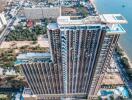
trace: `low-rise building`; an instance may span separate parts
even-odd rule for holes
[[[0,13],[0,31],[6,24],[7,26],[7,22],[6,19],[4,15],[4,13]]]

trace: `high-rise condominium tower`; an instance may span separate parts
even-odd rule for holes
[[[33,65],[22,65],[25,70],[25,74],[27,70],[25,69],[31,68],[27,74],[26,74],[27,80],[31,88],[35,94],[54,94],[55,97],[64,98],[87,98],[88,100],[92,99],[97,96],[96,95],[100,86],[103,77],[103,73],[109,65],[110,60],[114,49],[117,44],[120,34],[125,33],[125,31],[121,26],[120,24],[123,24],[127,22],[120,14],[102,14],[104,15],[94,16],[89,16],[83,19],[80,19],[75,17],[65,16],[61,16],[57,19],[57,23],[52,23],[48,25],[48,35],[50,46],[52,65],[49,66],[41,64],[40,66],[39,64]],[[46,79],[43,77],[47,77]],[[38,92],[36,91],[41,90]],[[33,82],[36,81],[36,83]]]

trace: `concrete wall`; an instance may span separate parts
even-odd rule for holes
[[[60,7],[46,7],[44,8],[24,8],[23,10],[24,14],[27,18],[28,19],[37,19],[50,18],[50,17],[53,18],[57,18],[60,14]]]

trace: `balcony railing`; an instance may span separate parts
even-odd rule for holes
[[[110,28],[107,29],[107,33],[110,34],[122,34],[126,33],[126,32],[120,24],[115,25],[114,27]]]

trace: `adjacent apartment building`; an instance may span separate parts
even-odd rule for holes
[[[39,63],[23,64],[21,65],[26,78],[33,93],[37,95],[38,99],[48,100],[75,100],[79,99],[80,100],[84,99],[87,100],[91,100],[96,99],[96,95],[100,87],[101,82],[104,76],[104,73],[108,66],[109,66],[111,57],[116,46],[120,35],[127,32],[122,28],[120,24],[124,24],[127,23],[127,22],[124,17],[119,14],[102,14],[104,15],[93,16],[89,16],[85,18],[81,19],[76,17],[65,16],[61,16],[57,19],[57,23],[51,23],[47,26],[49,42],[50,46],[50,50],[52,62]]]

